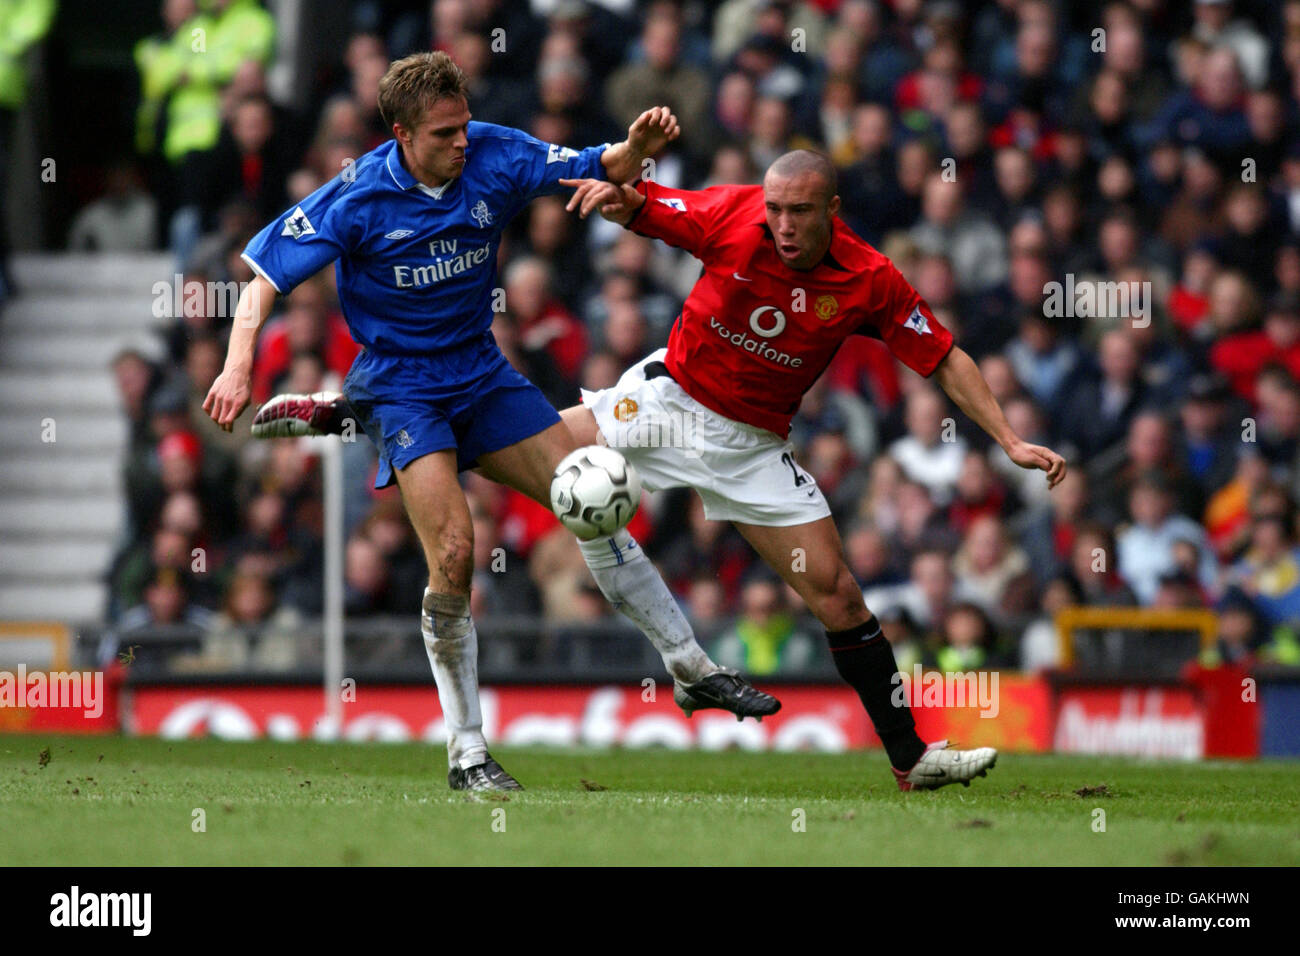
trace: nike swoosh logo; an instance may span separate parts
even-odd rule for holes
[[[733,272],[733,277],[738,280],[744,282],[751,282],[755,280],[746,278],[742,276],[737,272]]]
[[[813,490],[808,491],[807,496],[811,498],[815,495],[816,491],[815,487]]]

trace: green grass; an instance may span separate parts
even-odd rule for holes
[[[282,743],[112,738],[0,736],[0,864],[102,865],[241,864],[494,864],[689,865],[820,864],[1035,865],[1300,864],[1300,763],[1149,763],[1115,759],[1004,755],[988,778],[934,792],[898,793],[881,752],[836,755],[498,749],[494,755],[530,789],[507,800],[477,799],[445,789],[445,752],[430,745]],[[206,833],[191,830],[194,809],[206,812]],[[1106,833],[1093,832],[1094,808],[1105,810]],[[1074,790],[1103,785],[1106,793],[1080,797]],[[793,832],[797,809],[805,813],[806,832]]]

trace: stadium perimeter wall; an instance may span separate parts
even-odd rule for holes
[[[1061,675],[1029,676],[1001,672],[993,703],[912,699],[919,731],[927,740],[950,739],[964,746],[994,746],[1008,753],[1091,753],[1195,760],[1210,757],[1300,756],[1300,676],[1285,673],[1255,677],[1226,667],[1209,671],[1191,670],[1178,682],[1086,681]],[[687,720],[671,701],[671,688],[634,685],[500,685],[483,689],[484,726],[490,740],[516,745],[650,747],[722,749],[842,751],[880,746],[854,693],[845,686],[770,685],[784,702],[782,712],[760,723],[704,711]],[[443,728],[437,696],[431,687],[415,685],[362,685],[345,704],[342,728],[327,725],[320,685],[273,683],[135,683],[116,665],[104,673],[104,701],[96,714],[81,708],[0,706],[0,733],[28,732],[121,733],[178,738],[209,735],[230,739],[341,739],[349,741],[442,741]]]

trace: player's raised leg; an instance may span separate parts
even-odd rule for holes
[[[421,456],[395,472],[404,503],[424,549],[429,569],[429,583],[422,600],[421,631],[438,689],[448,739],[449,783],[453,789],[487,790],[522,789],[488,754],[483,733],[478,690],[476,629],[468,608],[473,568],[473,528],[468,506],[458,480],[456,452],[452,449]]]
[[[578,542],[584,558],[603,594],[617,610],[638,626],[660,653],[666,669],[688,698],[689,710],[719,707],[738,715],[760,717],[775,713],[780,707],[779,700],[754,688],[741,676],[714,663],[696,641],[693,630],[658,572],[625,528],[613,536]],[[479,466],[488,477],[515,488],[550,508],[550,484],[556,466],[571,451],[588,444],[596,444],[599,434],[593,414],[581,405],[563,411],[562,422],[510,447],[479,456]]]
[[[991,747],[967,751],[948,749],[946,741],[926,745],[918,735],[907,702],[894,693],[898,678],[894,654],[875,617],[865,605],[861,590],[848,567],[834,519],[827,517],[807,523],[789,526],[765,526],[735,522],[736,527],[770,566],[797,591],[824,627],[838,672],[857,692],[890,759],[896,779],[902,790],[928,789],[985,775],[997,758]]]
[[[688,713],[713,706],[743,716],[762,717],[779,711],[780,701],[755,689],[739,675],[714,663],[697,643],[691,628],[659,574],[626,530],[612,537],[580,542],[580,548],[598,586],[613,606],[641,629],[659,652],[675,682],[675,700]],[[562,421],[521,442],[478,456],[479,470],[491,479],[521,491],[550,508],[549,487],[556,465],[574,448],[601,443],[599,428],[590,410],[579,404],[561,412]],[[340,393],[280,394],[263,405],[254,418],[253,435],[260,438],[341,433],[346,421],[355,420],[356,412]]]

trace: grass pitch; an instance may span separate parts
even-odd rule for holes
[[[317,865],[768,865],[1179,865],[1300,864],[1300,762],[1151,763],[1099,758],[1002,755],[996,768],[971,786],[908,794],[897,792],[882,752],[837,755],[615,751],[494,750],[494,755],[530,789],[505,799],[480,799],[446,790],[444,750],[430,745],[283,743],[69,737],[0,736],[0,865]],[[1095,832],[1096,808],[1105,811],[1105,832]]]

